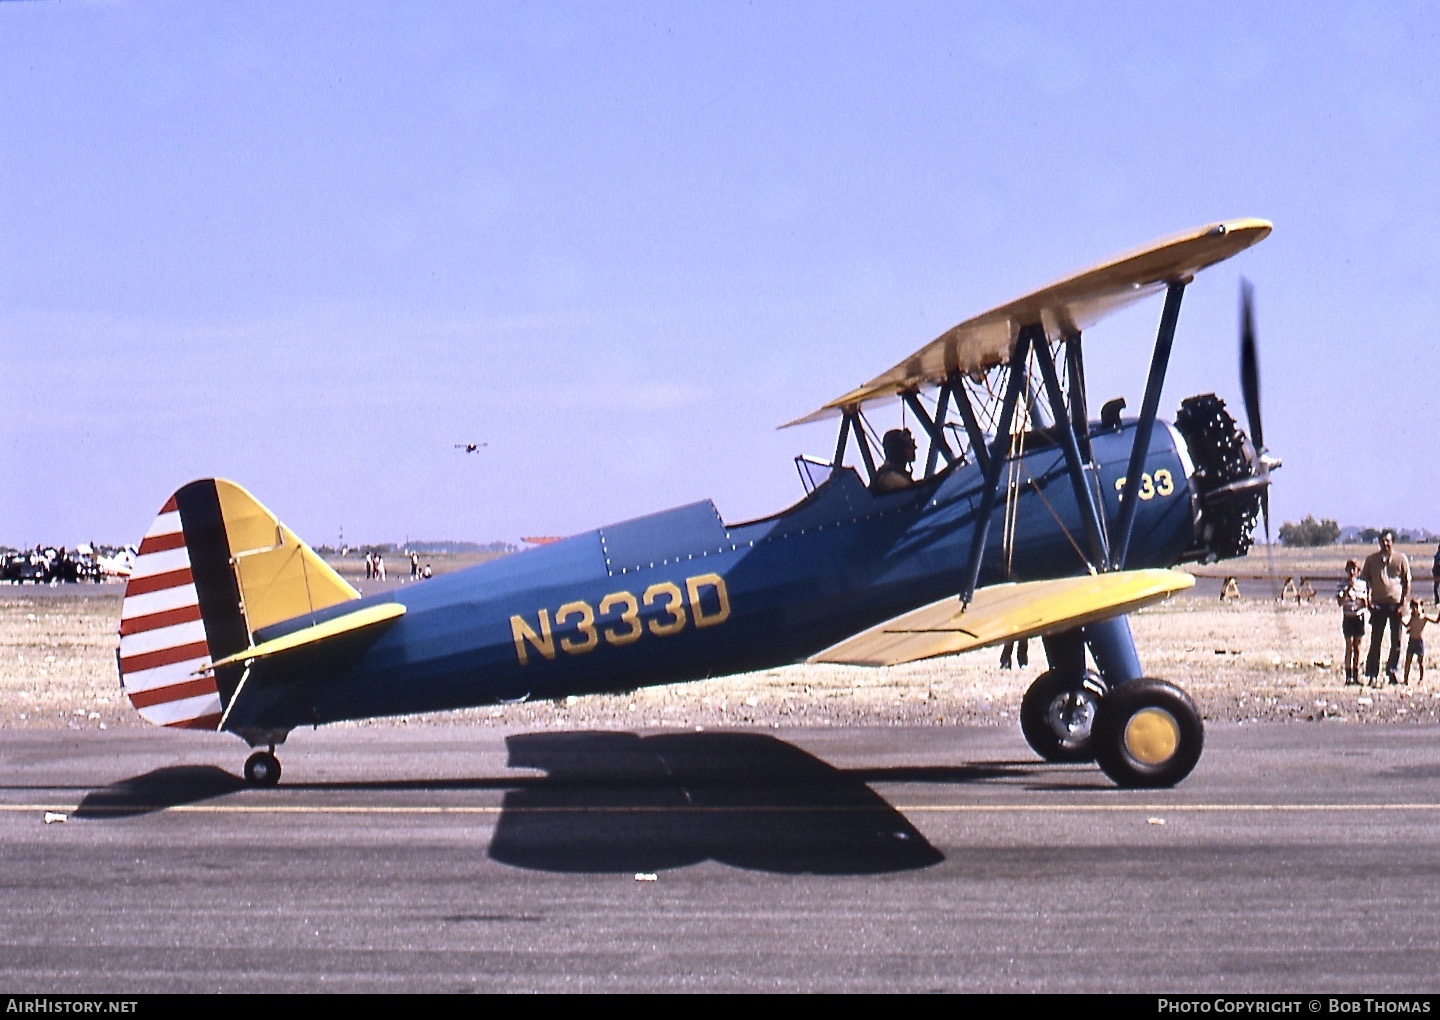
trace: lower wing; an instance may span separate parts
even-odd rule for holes
[[[1040,637],[1133,612],[1195,585],[1194,576],[1180,571],[1148,569],[1030,582],[1001,584],[979,589],[967,607],[954,595],[886,621],[834,645],[809,658],[810,662],[877,666],[898,664],[974,650],[1013,639]]]

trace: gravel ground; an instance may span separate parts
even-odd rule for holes
[[[1015,726],[1024,689],[1043,671],[1043,655],[1036,641],[1029,668],[1002,672],[995,649],[888,669],[823,666],[793,666],[616,696],[575,698],[558,703],[530,703],[349,725],[494,725],[543,729],[691,728],[913,724]],[[1343,686],[1338,608],[1320,599],[1299,605],[1262,599],[1230,602],[1186,594],[1135,615],[1131,621],[1147,674],[1175,681],[1193,697],[1207,721],[1440,722],[1440,677],[1431,670],[1424,683],[1373,689]],[[116,679],[115,654],[121,590],[111,585],[43,588],[0,585],[0,728],[106,728],[147,726],[125,701]]]

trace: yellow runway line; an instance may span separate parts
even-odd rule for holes
[[[84,808],[85,815],[160,813],[314,815],[447,815],[554,814],[659,814],[822,813],[837,814],[882,812],[908,814],[1043,814],[1131,813],[1151,815],[1291,813],[1440,812],[1440,801],[1385,804],[1209,804],[1043,805],[936,805],[820,806],[768,805],[686,806],[682,805],[566,807],[522,806],[378,806],[356,805],[327,806],[247,805],[115,805]],[[0,805],[0,812],[14,814],[50,812],[72,816],[82,811],[80,807],[54,804]]]

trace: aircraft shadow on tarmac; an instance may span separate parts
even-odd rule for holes
[[[73,814],[77,818],[106,818],[125,817],[162,811],[167,808],[193,804],[230,794],[246,788],[246,784],[241,778],[213,766],[184,765],[162,768],[117,782],[86,794]]]
[[[507,738],[511,767],[544,770],[546,780],[508,792],[490,849],[492,859],[520,867],[559,872],[654,872],[712,860],[738,867],[778,872],[840,874],[885,872],[930,866],[943,858],[906,819],[858,778],[772,736],[747,733],[686,733],[643,735],[625,732],[525,733]]]
[[[841,769],[769,734],[742,732],[688,732],[661,734],[593,731],[519,734],[506,739],[511,767],[545,771],[545,779],[508,791],[489,852],[493,860],[535,870],[594,873],[650,873],[711,861],[739,868],[780,873],[871,874],[929,867],[945,859],[902,814],[870,787],[871,782],[960,785],[1026,777],[1053,768],[1039,761]]]
[[[517,734],[507,737],[510,768],[540,771],[542,776],[489,776],[481,778],[288,783],[264,795],[306,790],[403,791],[504,790],[506,795],[488,854],[498,862],[529,869],[574,873],[650,873],[711,860],[737,867],[782,873],[869,874],[928,867],[944,859],[915,827],[867,784],[875,782],[962,784],[1017,777],[1049,768],[1039,761],[840,769],[778,738],[759,733],[691,732],[645,735],[626,732],[584,731]],[[250,789],[240,778],[213,766],[173,766],[132,777],[85,795],[74,815],[78,818],[128,817],[219,798]]]

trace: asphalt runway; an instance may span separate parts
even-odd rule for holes
[[[1095,768],[1038,763],[1014,728],[908,728],[605,732],[518,731],[452,726],[341,727],[295,733],[280,751],[286,773],[278,789],[247,789],[237,777],[245,748],[232,738],[164,732],[0,731],[0,991],[34,994],[202,992],[1030,992],[1424,994],[1440,991],[1440,732],[1435,727],[1295,723],[1211,726],[1200,767],[1174,791],[1118,791]]]

